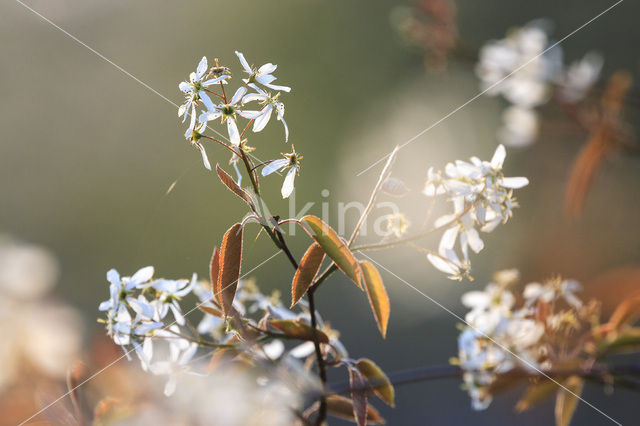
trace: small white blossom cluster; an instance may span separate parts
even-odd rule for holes
[[[216,66],[209,68],[207,58],[203,57],[199,63],[196,71],[191,73],[188,81],[184,81],[179,84],[179,88],[185,96],[185,102],[179,107],[178,115],[183,117],[183,123],[190,115],[190,124],[185,133],[185,138],[201,151],[205,167],[211,169],[205,150],[200,141],[209,122],[220,119],[222,123],[226,123],[228,139],[233,146],[239,146],[243,135],[238,126],[239,119],[244,118],[253,122],[253,132],[259,132],[266,127],[274,111],[278,120],[282,122],[285,130],[285,142],[289,136],[289,131],[284,118],[284,104],[279,100],[280,92],[289,92],[291,88],[272,84],[276,77],[272,75],[278,66],[271,63],[267,63],[258,68],[251,67],[242,53],[235,51],[247,76],[241,80],[245,83],[236,90],[231,98],[227,98],[224,88],[231,79],[231,74],[228,68],[219,66],[216,60]],[[247,109],[245,105],[255,101],[262,106],[255,110]],[[197,107],[202,105],[206,108],[198,113]],[[220,86],[222,93],[212,90]],[[212,102],[212,96],[216,97],[217,103]],[[274,90],[275,94],[270,93],[267,89]]]
[[[511,105],[503,111],[503,125],[498,134],[500,141],[510,146],[525,146],[531,144],[537,136],[539,124],[535,108],[546,103],[556,87],[561,100],[568,103],[576,103],[583,99],[598,80],[603,62],[601,56],[595,53],[589,53],[582,59],[564,68],[561,47],[551,45],[544,23],[540,21],[534,21],[522,27],[511,31],[505,39],[491,41],[484,45],[480,51],[476,72],[481,81],[481,88],[490,96],[502,95]]]
[[[455,362],[463,369],[463,379],[474,409],[479,410],[487,408],[493,397],[492,387],[501,375],[516,369],[535,374],[550,368],[562,357],[562,348],[571,347],[567,342],[575,332],[588,326],[587,316],[590,312],[575,294],[581,287],[576,281],[555,279],[544,284],[534,283],[526,285],[522,295],[523,302],[520,307],[516,307],[516,297],[507,288],[517,281],[518,273],[515,269],[498,272],[484,290],[465,293],[462,298],[462,304],[471,309],[465,316],[466,325],[458,339],[458,357]]]
[[[433,167],[428,170],[428,178],[423,193],[430,197],[441,195],[446,197],[453,203],[453,212],[440,217],[434,222],[437,228],[446,227],[439,244],[438,253],[430,253],[426,256],[436,268],[448,275],[450,279],[460,280],[465,276],[469,277],[470,268],[469,249],[478,254],[485,246],[478,232],[491,232],[501,223],[506,223],[513,213],[513,209],[518,206],[512,192],[529,184],[525,177],[504,177],[502,170],[506,152],[504,145],[499,145],[490,161],[483,161],[473,156],[469,162],[458,160],[454,163],[448,163],[443,171],[434,171]],[[455,251],[456,242],[459,242],[461,256]]]
[[[123,277],[114,269],[107,271],[107,279],[110,284],[109,288],[110,298],[99,305],[99,310],[106,312],[106,324],[108,333],[116,344],[122,346],[128,356],[128,345],[133,346],[144,370],[159,375],[165,375],[169,378],[164,392],[169,396],[175,389],[175,377],[177,373],[188,370],[188,364],[197,351],[197,344],[181,337],[180,326],[187,324],[178,301],[190,293],[197,281],[197,277],[194,273],[192,280],[175,280],[159,279],[153,280],[154,268],[149,266],[139,270],[130,277]],[[154,351],[155,343],[162,340],[163,347]],[[171,318],[167,317],[171,311]]]
[[[114,268],[108,272],[110,298],[100,304],[99,310],[106,312],[105,323],[109,334],[117,345],[122,346],[127,355],[130,351],[128,347],[132,346],[140,361],[143,370],[168,378],[164,392],[168,396],[175,392],[177,379],[184,373],[195,373],[194,358],[199,348],[214,347],[231,344],[237,340],[238,332],[232,328],[215,301],[215,296],[207,283],[198,280],[195,273],[191,280],[153,279],[154,268],[149,266],[139,270],[130,277],[122,277]],[[266,296],[250,281],[239,281],[233,305],[246,326],[255,330],[267,330],[268,319],[296,320],[310,325],[310,317],[307,309],[297,313],[285,308],[280,302],[277,294]],[[286,351],[284,343],[278,339],[273,339],[246,350],[258,359],[284,360],[285,351],[287,361],[307,358],[315,352],[313,342],[305,342]],[[195,328],[185,316],[192,311],[184,313],[179,302],[191,292],[200,300],[197,306],[205,314]],[[347,355],[335,332],[327,327],[325,332],[330,338],[331,345],[339,350],[343,356]],[[323,320],[318,318],[320,328]],[[204,341],[203,336],[212,338]]]

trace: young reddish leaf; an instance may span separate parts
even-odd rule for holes
[[[212,307],[199,304],[198,309],[210,315],[223,318],[224,314],[222,312],[217,309]]]
[[[242,238],[243,230],[240,223],[235,223],[225,234],[222,241],[219,259],[220,270],[217,283],[217,287],[221,297],[221,304],[226,317],[232,312],[232,306],[235,295],[240,274],[242,255]]]
[[[579,397],[583,389],[584,381],[580,376],[571,376],[562,384],[572,392],[570,392],[564,389],[560,389],[556,398],[555,412],[556,426],[569,426],[579,400]]]
[[[353,414],[353,408],[354,404],[351,399],[338,395],[330,395],[326,397],[327,407],[327,412],[332,416],[350,421],[355,421]],[[385,424],[385,420],[380,415],[376,409],[369,404],[366,409],[366,423],[372,425],[378,425]]]
[[[363,289],[362,280],[362,272],[358,262],[347,246],[344,240],[329,226],[316,216],[309,215],[303,217],[300,221],[315,240],[322,247],[326,253],[334,262],[342,272],[346,274],[357,286]]]
[[[210,277],[213,295],[214,299],[221,305],[221,295],[220,288],[218,288],[218,281],[220,269],[220,253],[217,247],[214,247],[212,257],[210,263]]]
[[[233,178],[217,165],[216,166],[216,171],[218,176],[224,185],[235,194],[242,199],[248,204],[252,211],[256,211],[254,203],[249,193],[240,187],[233,179]]]
[[[372,387],[375,394],[383,401],[391,407],[395,407],[395,391],[393,386],[388,378],[381,368],[372,361],[365,358],[360,358],[356,365],[358,370],[366,379]]]
[[[386,337],[387,328],[390,312],[390,302],[380,274],[373,264],[367,261],[360,262],[363,274],[366,292],[379,329],[383,337]]]
[[[353,404],[353,414],[358,426],[366,426],[367,395],[367,387],[363,376],[360,371],[354,368],[349,368],[349,379],[351,391],[350,392]]]
[[[609,323],[611,329],[617,331],[628,325],[633,323],[640,315],[640,296],[636,296],[622,301],[618,306],[611,316]]]
[[[317,243],[313,243],[307,250],[300,262],[293,279],[292,286],[292,307],[302,298],[308,289],[317,273],[321,265],[325,253],[322,247]]]
[[[280,319],[269,320],[269,325],[290,337],[301,340],[314,341],[314,328],[300,321]],[[315,330],[315,336],[320,343],[328,344],[329,340],[328,336],[320,330]]]
[[[558,388],[557,384],[553,381],[546,379],[541,379],[540,382],[529,385],[526,389],[524,394],[515,406],[516,411],[520,413],[530,408],[551,396]]]

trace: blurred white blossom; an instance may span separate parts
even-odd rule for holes
[[[516,369],[537,373],[541,370],[552,368],[557,363],[562,366],[563,348],[570,347],[565,325],[579,329],[581,318],[586,328],[590,323],[586,316],[589,311],[575,293],[581,288],[575,280],[551,280],[545,284],[533,283],[526,285],[521,298],[517,298],[508,288],[514,284],[518,276],[517,271],[509,270],[494,274],[495,283],[488,284],[484,291],[472,291],[462,295],[462,303],[471,310],[465,315],[465,327],[458,338],[458,357],[456,361],[463,371],[463,379],[474,409],[485,409],[492,400],[491,386],[500,375]],[[516,300],[523,300],[522,305],[516,306]],[[561,306],[560,301],[565,301],[566,306]]]

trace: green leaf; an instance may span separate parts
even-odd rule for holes
[[[313,243],[307,250],[300,262],[293,279],[292,286],[292,302],[291,307],[293,307],[304,295],[313,281],[322,263],[325,253],[322,247],[317,243]]]
[[[374,265],[367,261],[362,261],[360,264],[364,279],[366,293],[379,329],[383,337],[386,337],[387,328],[390,312],[390,301],[379,272]]]
[[[216,171],[219,178],[226,187],[235,194],[248,204],[252,211],[256,212],[255,206],[250,194],[239,186],[230,175],[226,173],[223,169],[216,165]]]
[[[316,216],[309,215],[303,217],[300,222],[319,245],[323,248],[326,253],[334,262],[342,272],[346,275],[359,287],[363,290],[362,279],[362,272],[357,260],[347,246],[344,240],[329,226]]]
[[[583,389],[584,381],[580,376],[570,376],[562,385],[567,389],[560,389],[556,398],[555,412],[556,426],[569,426],[570,423],[578,403],[580,395]]]
[[[318,342],[328,344],[329,340],[328,336],[323,332],[319,330],[314,330],[314,328],[305,323],[293,320],[276,319],[268,321],[269,325],[290,337],[301,340],[312,341],[318,340]]]
[[[392,384],[386,375],[379,366],[372,361],[366,358],[362,358],[357,361],[356,367],[367,380],[372,387],[375,394],[383,401],[391,407],[395,407],[395,391]]]
[[[242,255],[242,239],[243,229],[241,223],[236,223],[224,234],[219,257],[220,271],[217,284],[221,296],[222,308],[226,317],[233,311],[232,306],[235,295],[240,274]]]

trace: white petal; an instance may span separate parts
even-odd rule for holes
[[[428,254],[427,257],[434,267],[439,270],[447,274],[454,275],[458,273],[458,270],[452,265],[448,262],[441,258],[441,257],[430,254]]]
[[[112,303],[111,300],[107,300],[100,303],[99,307],[99,311],[105,311],[111,308],[112,307]]]
[[[263,349],[268,358],[272,359],[277,359],[281,356],[285,349],[283,342],[280,340],[275,340],[262,346]]]
[[[200,122],[205,122],[212,121],[221,117],[222,113],[216,110],[213,111],[201,113],[199,119]]]
[[[200,151],[202,157],[203,163],[206,169],[211,170],[212,170],[212,168],[205,150],[204,148],[201,144],[197,144],[199,145],[197,146]]]
[[[256,79],[257,82],[266,86],[276,80],[276,77],[272,75],[268,74],[266,75],[257,75],[255,79]]]
[[[503,165],[506,156],[506,152],[505,148],[501,143],[497,148],[492,158],[491,163],[491,167],[494,169],[501,169]]]
[[[179,84],[179,89],[183,92],[187,92],[191,90],[191,85],[187,82],[184,81]]]
[[[279,119],[283,124],[285,131],[285,142],[288,142],[289,132],[288,126],[287,125],[284,119],[279,117]]]
[[[119,287],[121,283],[121,279],[119,274],[117,270],[113,269],[110,269],[107,273],[106,277],[109,282],[114,285],[114,286]]]
[[[305,342],[295,347],[289,351],[290,355],[296,358],[305,358],[314,353],[315,347],[313,342]]]
[[[246,103],[254,101],[264,101],[269,97],[265,94],[255,93],[250,93],[246,95],[245,95],[242,101],[242,102],[246,104]]]
[[[478,233],[476,229],[472,228],[465,231],[466,237],[467,235],[469,245],[475,253],[479,253],[484,247],[484,243],[480,238]]]
[[[263,83],[265,86],[270,88],[274,90],[288,92],[292,91],[291,90],[291,88],[286,86],[281,86],[267,83]]]
[[[207,93],[203,91],[199,91],[199,95],[207,110],[211,110],[215,109],[215,107],[213,103]]]
[[[469,308],[475,309],[482,309],[488,306],[490,302],[490,299],[486,292],[480,291],[472,291],[463,294],[461,300],[463,305]]]
[[[277,68],[277,65],[275,65],[271,63],[267,63],[263,65],[258,69],[258,73],[263,74],[270,74],[274,72]]]
[[[242,117],[250,120],[255,119],[259,117],[263,114],[264,111],[258,111],[248,110],[238,111],[239,110],[235,111]]]
[[[459,228],[457,225],[447,229],[443,234],[439,246],[440,250],[447,249],[453,249],[458,235]]]
[[[235,53],[238,57],[240,61],[242,66],[247,73],[251,74],[252,72],[252,70],[245,58],[243,54],[241,52],[235,51]]]
[[[284,181],[283,185],[281,189],[281,194],[283,198],[288,198],[294,190],[294,182],[296,174],[297,169],[294,167],[292,167],[287,174]]]
[[[143,268],[142,268],[135,273],[131,278],[131,281],[137,284],[145,283],[151,279],[154,273],[154,267],[152,266],[148,266]]]
[[[271,162],[264,167],[261,172],[262,176],[266,176],[282,168],[287,166],[289,164],[289,160],[287,159],[278,159],[280,160],[275,160]]]
[[[210,79],[202,83],[203,86],[209,86],[219,82],[227,83],[224,81],[230,77],[227,75],[221,75],[221,76],[216,78]]]
[[[253,127],[253,132],[259,132],[265,128],[269,121],[272,113],[273,107],[270,103],[263,109],[262,113],[255,121]]]
[[[528,185],[529,183],[528,179],[524,177],[509,177],[507,178],[502,178],[500,181],[501,186],[508,188],[516,189],[521,188]]]
[[[234,94],[230,102],[231,105],[235,105],[238,104],[246,93],[247,92],[247,88],[243,86],[239,88],[238,88],[236,92]]]
[[[199,80],[203,77],[208,68],[207,58],[203,56],[197,68],[196,73],[196,79]]]
[[[240,144],[240,135],[235,120],[231,117],[227,117],[226,121],[227,121],[228,132],[230,141],[234,146],[239,146]]]

